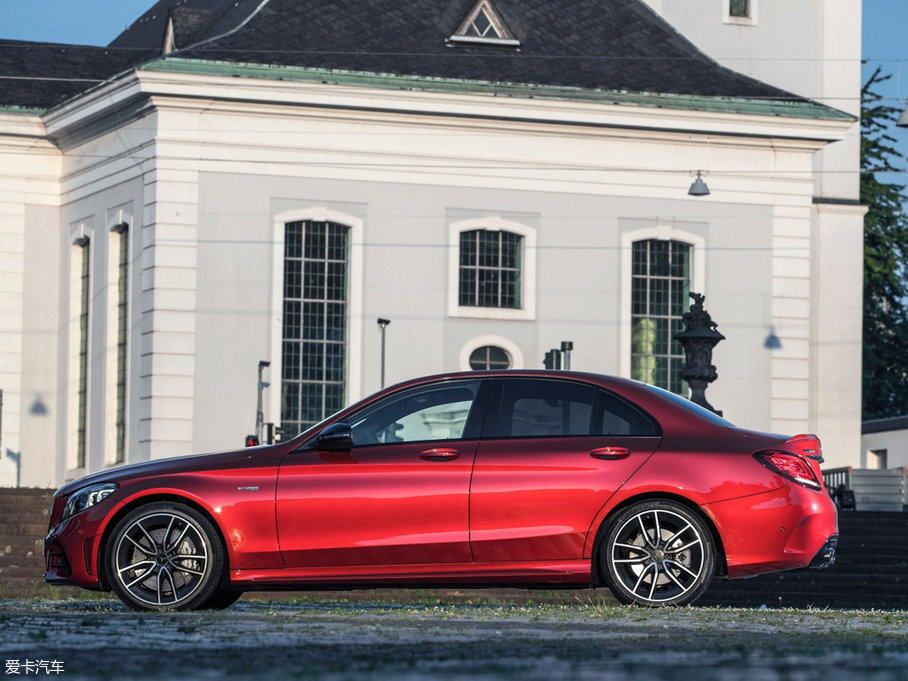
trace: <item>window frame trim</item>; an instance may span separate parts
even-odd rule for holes
[[[537,230],[527,225],[496,216],[488,216],[452,222],[449,226],[448,257],[448,317],[508,320],[515,321],[534,321],[536,317],[536,304]],[[520,309],[506,308],[461,306],[459,302],[460,262],[460,237],[462,233],[476,230],[482,230],[499,232],[504,231],[522,236],[521,305]],[[465,371],[470,369],[467,362]],[[461,360],[461,367],[465,366]]]
[[[744,16],[731,15],[731,0],[723,0],[723,23],[727,25],[752,26],[758,26],[758,16],[757,12],[758,8],[759,0],[748,0],[748,14]]]
[[[94,341],[93,326],[95,316],[94,289],[96,284],[95,269],[97,254],[93,224],[96,216],[92,215],[71,223],[69,238],[70,247],[69,334],[67,409],[67,444],[65,458],[66,479],[74,479],[82,476],[92,469],[93,459],[91,445],[93,436],[92,427],[92,367],[92,346]],[[80,367],[79,363],[80,347],[81,285],[82,274],[81,267],[82,255],[84,246],[88,246],[88,302],[86,344],[88,352],[86,367],[85,426],[85,461],[78,462],[79,398]]]
[[[133,297],[136,285],[135,267],[137,238],[133,202],[130,201],[107,211],[106,221],[107,243],[107,268],[106,295],[107,325],[105,413],[105,464],[108,468],[129,463],[131,410],[133,339],[131,335],[135,310]],[[119,322],[119,240],[125,238],[127,245],[127,267],[126,308],[127,320],[125,374],[125,430],[124,459],[121,463],[116,460],[117,385]],[[123,223],[127,227],[121,232],[116,231]]]
[[[279,212],[273,216],[271,329],[270,386],[263,407],[265,421],[281,427],[281,404],[283,317],[285,227],[287,223],[302,221],[333,222],[348,227],[348,260],[347,341],[345,406],[357,403],[362,397],[363,265],[364,219],[319,205]]]
[[[503,46],[518,47],[522,44],[514,35],[505,23],[498,10],[490,0],[479,0],[452,36],[448,37],[448,42],[457,43],[496,45]],[[496,33],[496,37],[470,36],[467,33],[481,12],[484,12],[492,27]]]
[[[507,370],[516,370],[523,369],[525,365],[523,352],[517,344],[507,338],[492,334],[475,337],[466,342],[462,348],[459,355],[459,365],[461,371],[476,371],[471,368],[470,363],[470,357],[475,350],[487,346],[496,346],[501,348],[507,352],[511,359],[511,367]]]
[[[632,358],[632,300],[633,278],[633,243],[640,241],[652,240],[663,241],[679,241],[692,247],[690,290],[708,296],[706,277],[706,239],[701,235],[667,224],[623,232],[621,236],[620,301],[619,314],[618,375],[625,378],[631,378]]]

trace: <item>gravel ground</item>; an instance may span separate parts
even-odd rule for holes
[[[653,611],[621,607],[592,600],[571,605],[401,604],[358,602],[241,601],[225,612],[185,613],[135,613],[112,601],[40,601],[0,601],[0,647],[4,660],[60,660],[66,679],[278,679],[287,678],[371,681],[390,679],[515,679],[526,681],[562,679],[651,679],[688,681],[850,679],[862,681],[908,679],[908,612],[769,610],[694,608]]]

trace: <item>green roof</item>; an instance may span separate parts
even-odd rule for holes
[[[532,99],[545,99],[685,110],[720,112],[799,118],[838,120],[857,120],[854,116],[819,103],[802,99],[792,101],[761,99],[748,99],[600,90],[570,87],[453,79],[337,70],[330,70],[293,66],[280,66],[178,58],[162,58],[141,66],[139,70],[302,82],[324,83],[385,89],[476,94]]]

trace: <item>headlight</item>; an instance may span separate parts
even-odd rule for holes
[[[63,511],[62,520],[87,509],[103,500],[119,488],[118,484],[114,483],[105,483],[87,487],[70,494],[67,498]]]

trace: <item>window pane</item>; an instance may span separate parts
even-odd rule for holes
[[[501,308],[518,309],[520,306],[520,275],[519,271],[502,270],[501,275],[502,279],[501,284]]]
[[[285,230],[285,258],[302,258],[302,245],[303,223],[301,222],[287,224]]]
[[[285,380],[291,380],[295,381],[300,380],[300,351],[301,347],[299,343],[284,341],[283,345],[282,362],[282,371]]]
[[[500,232],[484,231],[479,231],[479,267],[497,268],[500,264]]]
[[[476,266],[478,231],[470,231],[461,233],[460,242],[460,264],[463,266]]]
[[[284,276],[284,297],[291,299],[300,299],[302,294],[302,262],[298,260],[293,260],[289,259],[285,261]]]
[[[491,27],[491,23],[484,11],[480,11],[473,23],[477,33],[480,36],[486,36]],[[497,37],[493,30],[491,37]]]
[[[461,439],[474,400],[481,384],[477,381],[414,389],[403,394],[394,396],[355,415],[350,420],[353,431],[353,440],[356,445],[370,445],[397,442],[411,442]]]
[[[503,387],[498,435],[504,437],[580,436],[590,434],[592,407],[595,389],[591,386],[560,381],[530,380],[506,380]]]
[[[488,370],[492,369],[501,370],[510,368],[511,364],[511,360],[508,354],[504,349],[494,346],[487,346],[476,349],[471,355],[470,360],[470,365],[473,370]]]
[[[309,425],[313,425],[322,420],[325,411],[323,405],[324,389],[324,385],[320,383],[300,383],[300,418],[303,423]]]
[[[656,434],[654,426],[643,414],[630,404],[605,391],[601,391],[599,395],[599,404],[597,420],[597,435],[644,436],[652,436]]]
[[[305,267],[303,297],[309,300],[320,300],[325,298],[326,278],[325,271],[326,267],[326,263],[321,261],[312,261],[306,260]]]
[[[649,261],[650,265],[650,276],[669,276],[670,272],[669,247],[669,242],[656,240],[651,240],[649,243],[650,257]]]
[[[506,351],[499,347],[491,346],[488,347],[489,361],[497,363],[509,363],[510,359]]]
[[[459,304],[463,306],[477,306],[476,283],[476,269],[462,267],[460,273],[460,279]]]
[[[482,307],[499,307],[499,281],[500,271],[491,269],[480,269],[478,272],[479,281],[478,292],[478,305]]]
[[[632,306],[632,378],[680,392],[686,392],[687,386],[680,378],[679,371],[684,359],[683,347],[672,336],[682,329],[681,317],[689,308],[691,248],[688,244],[672,241],[649,240],[633,243]]]
[[[325,258],[325,223],[317,222],[305,222],[305,258],[316,260]]]
[[[519,268],[520,264],[520,245],[522,237],[516,234],[505,232],[501,232],[502,246],[502,267],[514,269]]]
[[[304,221],[285,225],[285,273],[282,359],[283,363],[281,421],[283,425],[292,424],[293,429],[303,429],[318,422],[343,407],[345,397],[346,351],[346,290],[348,242],[348,227],[334,223]]]
[[[730,15],[736,17],[749,17],[749,4],[748,0],[730,0]]]
[[[648,261],[648,247],[649,241],[634,242],[632,249],[633,271],[633,275],[647,275],[648,271],[647,263]]]
[[[485,230],[475,230],[462,233],[460,238],[459,277],[458,299],[460,306],[496,307],[520,310],[522,303],[521,289],[522,285],[522,249],[523,237],[515,233]]]
[[[309,340],[323,340],[325,336],[324,320],[325,304],[320,302],[316,303],[310,302],[302,304],[303,315],[302,330],[302,338]]]

